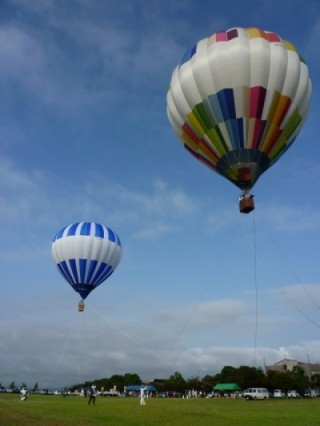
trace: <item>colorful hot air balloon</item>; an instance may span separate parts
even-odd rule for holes
[[[293,142],[301,129],[309,108],[311,93],[311,83],[306,64],[292,44],[283,40],[275,33],[254,28],[233,28],[226,31],[218,32],[207,38],[202,40],[184,56],[183,61],[174,70],[167,96],[167,112],[170,123],[187,150],[199,160],[213,170],[229,180],[242,190],[243,195],[247,196],[261,174],[274,164]]]
[[[65,227],[57,233],[53,240],[52,247],[52,255],[60,273],[75,291],[79,293],[82,299],[79,305],[79,309],[81,312],[84,308],[83,301],[89,294],[93,290],[105,281],[114,271],[120,262],[122,254],[122,249],[119,237],[111,229],[99,224],[90,222],[82,222],[80,223],[75,223]]]

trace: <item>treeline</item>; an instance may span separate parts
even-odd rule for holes
[[[26,383],[24,382],[19,386],[16,385],[15,381],[12,381],[9,385],[8,387],[3,386],[1,382],[0,383],[0,391],[4,391],[4,389],[5,389],[11,392],[20,392],[20,389],[26,388],[24,389],[29,389]],[[38,391],[39,387],[37,381],[30,390],[31,390],[34,392]]]
[[[99,391],[102,387],[106,390],[115,388],[122,393],[125,386],[133,385],[146,384],[154,385],[159,392],[166,391],[175,391],[181,393],[192,389],[206,393],[211,392],[214,386],[219,383],[237,383],[241,389],[245,389],[249,387],[265,387],[270,390],[279,389],[286,391],[294,389],[301,393],[305,390],[310,388],[315,389],[320,389],[320,374],[313,375],[311,381],[300,366],[293,367],[292,371],[281,372],[273,371],[267,371],[266,373],[260,368],[245,366],[241,366],[237,368],[230,366],[225,366],[218,375],[206,375],[202,378],[196,376],[186,379],[178,372],[176,372],[166,379],[155,379],[147,383],[142,381],[138,374],[130,373],[122,375],[114,375],[109,378],[99,379],[78,384],[71,387],[71,391],[82,387],[87,388],[93,383]]]

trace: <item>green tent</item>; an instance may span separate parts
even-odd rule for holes
[[[222,383],[215,385],[213,389],[215,391],[224,391],[228,392],[235,391],[239,391],[241,390],[237,383]]]

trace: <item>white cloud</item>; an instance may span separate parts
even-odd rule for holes
[[[73,8],[63,7],[58,9],[54,2],[47,2],[45,7],[38,2],[31,5],[18,2],[17,7],[27,11],[31,19],[24,19],[23,23],[10,18],[0,31],[0,50],[2,58],[0,69],[0,77],[3,89],[7,89],[9,95],[17,91],[17,84],[27,97],[24,101],[28,106],[29,110],[39,104],[52,107],[63,117],[67,113],[70,118],[85,113],[87,122],[94,107],[101,108],[105,111],[113,112],[117,104],[127,107],[140,102],[141,92],[148,88],[153,90],[153,102],[166,91],[166,86],[162,87],[154,80],[162,73],[166,73],[170,59],[171,41],[167,32],[163,30],[163,16],[156,17],[152,8],[145,4],[143,6],[122,5],[120,18],[117,5],[99,8],[85,2]],[[140,17],[146,29],[140,34],[132,25],[133,16]],[[154,15],[152,27],[149,23],[150,14]],[[131,118],[135,113],[135,107],[131,113]]]
[[[255,312],[241,300],[220,300],[200,302],[193,305],[170,302],[146,303],[143,297],[140,304],[118,304],[105,307],[105,302],[101,303],[101,297],[94,306],[88,302],[84,313],[79,314],[74,305],[70,311],[68,300],[52,298],[43,295],[35,298],[6,297],[3,301],[6,307],[0,327],[0,364],[2,368],[2,383],[8,384],[14,379],[17,383],[24,380],[30,387],[37,381],[41,387],[63,386],[86,380],[131,372],[138,373],[145,381],[159,376],[165,378],[177,371],[181,372],[185,378],[197,375],[216,374],[226,365],[238,366],[243,365],[262,367],[266,364],[272,364],[286,357],[304,361],[307,353],[310,357],[310,362],[318,362],[317,356],[320,348],[320,340],[300,340],[295,335],[293,344],[279,346],[259,344],[259,340],[264,340],[265,327],[270,327],[273,332],[281,326],[281,334],[285,333],[286,328],[281,311],[276,317],[271,311],[269,317],[259,318],[258,345],[254,346],[254,330]]]
[[[33,222],[39,225],[45,223],[47,219],[48,210],[50,210],[50,204],[47,198],[44,183],[47,178],[46,174],[37,169],[30,172],[24,171],[20,168],[12,161],[5,157],[0,157],[0,177],[2,184],[0,195],[1,200],[0,207],[0,215],[2,224],[4,233],[14,232],[14,228],[18,231],[28,223]],[[13,237],[17,237],[16,233]]]
[[[126,186],[114,183],[110,183],[106,185],[104,180],[100,185],[100,177],[95,176],[86,186],[86,203],[92,213],[92,205],[97,210],[98,202],[98,198],[107,200],[112,199],[112,205],[108,210],[108,216],[110,220],[123,226],[128,223],[135,224],[136,229],[131,236],[135,239],[146,239],[155,238],[173,232],[179,225],[179,221],[184,219],[189,220],[196,215],[199,209],[199,201],[187,195],[187,193],[170,185],[162,180],[155,180],[144,186],[144,189],[132,189],[132,182]],[[104,203],[102,203],[99,215],[102,215],[104,208]],[[101,188],[98,193],[94,190],[98,187]]]
[[[298,232],[299,233],[307,231],[318,230],[320,229],[320,212],[316,209],[306,207],[302,205],[292,206],[280,205],[271,205],[264,208],[264,215],[267,220],[270,227],[276,231],[294,233]]]
[[[6,81],[11,79],[13,77],[18,78],[24,81],[25,86],[28,86],[34,82],[35,76],[42,73],[44,64],[42,59],[44,59],[42,49],[39,42],[23,31],[13,26],[5,26],[0,28],[0,50],[2,58],[0,69],[0,75],[2,79]]]
[[[218,211],[209,212],[207,221],[208,231],[211,234],[225,230],[235,223],[235,217],[238,213],[235,209],[233,210],[227,210],[222,212]]]
[[[151,223],[153,224],[149,224],[149,229],[145,224],[142,230],[141,228],[138,232],[134,233],[133,232],[132,239],[143,240],[156,239],[167,234],[169,234],[174,231],[174,227],[167,224],[161,223]]]
[[[162,181],[158,180],[145,186],[145,190],[138,189],[134,190],[112,182],[107,183],[98,176],[93,177],[84,188],[72,183],[61,182],[48,173],[40,169],[29,171],[21,169],[11,160],[5,157],[1,157],[0,177],[2,184],[0,195],[1,203],[0,207],[1,219],[3,226],[3,235],[7,240],[6,250],[9,255],[10,245],[14,243],[15,253],[19,253],[18,245],[22,245],[26,250],[26,245],[36,239],[40,242],[41,234],[45,228],[49,238],[53,237],[54,233],[67,224],[80,220],[94,220],[99,221],[99,217],[104,219],[106,208],[108,212],[108,225],[120,226],[131,230],[127,238],[138,239],[155,239],[175,231],[179,225],[179,221],[184,218],[191,218],[196,214],[198,207],[197,201],[190,198],[181,189],[176,189]],[[32,235],[32,240],[27,238]]]
[[[10,342],[2,330],[1,348],[2,384],[14,380],[26,381],[30,385],[37,381],[43,387],[50,387],[68,385],[76,382],[131,372],[138,373],[144,380],[159,377],[166,378],[175,371],[179,371],[187,378],[197,375],[216,374],[226,365],[231,365],[235,367],[243,365],[262,367],[266,364],[272,364],[284,358],[291,358],[304,361],[307,353],[311,354],[311,362],[319,362],[315,354],[319,352],[320,346],[320,341],[304,342],[293,346],[274,348],[270,347],[238,346],[231,343],[225,346],[213,344],[207,348],[192,346],[185,347],[181,342],[173,347],[161,346],[161,339],[154,335],[156,330],[149,330],[147,335],[154,338],[140,341],[130,329],[130,325],[123,335],[117,330],[110,330],[110,325],[98,322],[70,334],[70,330],[63,330],[63,326],[57,325],[20,325],[20,329],[10,334]],[[30,336],[28,344],[25,336]],[[137,324],[135,328],[139,328],[142,324]]]
[[[320,284],[306,284],[300,283],[302,284],[290,285],[292,286],[279,287],[278,290],[282,293],[289,295],[291,300],[296,303],[298,303],[304,307],[308,307],[309,308],[313,305],[320,309]]]

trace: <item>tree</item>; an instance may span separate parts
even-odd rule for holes
[[[311,380],[311,384],[313,389],[315,389],[320,388],[320,374],[317,373],[317,374],[312,375]]]
[[[115,388],[119,391],[123,391],[124,387],[124,376],[122,375],[112,375],[109,380],[110,384],[109,388],[111,389],[112,388],[117,387]]]
[[[266,377],[262,369],[260,368],[244,366],[240,366],[236,371],[235,378],[235,382],[243,389],[250,387],[265,387],[266,385]]]
[[[213,376],[207,375],[202,378],[203,388],[203,389],[206,393],[211,392],[212,392],[213,388],[217,383],[216,376]]]
[[[33,387],[32,390],[32,392],[37,392],[39,388],[38,387],[38,383],[36,382]]]
[[[281,372],[272,370],[268,370],[267,375],[267,386],[269,390],[280,389],[286,391],[290,390],[291,389],[296,389],[290,371],[285,372]]]
[[[232,383],[236,381],[236,368],[231,366],[224,366],[219,375],[218,375],[220,384],[221,383]]]
[[[200,378],[196,376],[197,377],[193,377],[189,378],[186,382],[186,385],[187,389],[192,389],[198,391],[204,391],[204,388],[203,383]]]
[[[310,382],[308,376],[306,376],[304,371],[302,367],[298,366],[294,366],[291,372],[291,376],[293,380],[294,387],[298,392],[302,394],[304,390],[310,387]]]
[[[168,378],[165,382],[167,390],[175,391],[180,393],[184,393],[186,389],[186,382],[182,376],[179,372],[176,372]]]
[[[142,384],[142,381],[139,375],[134,373],[126,373],[124,376],[124,386],[133,385],[138,385]]]

